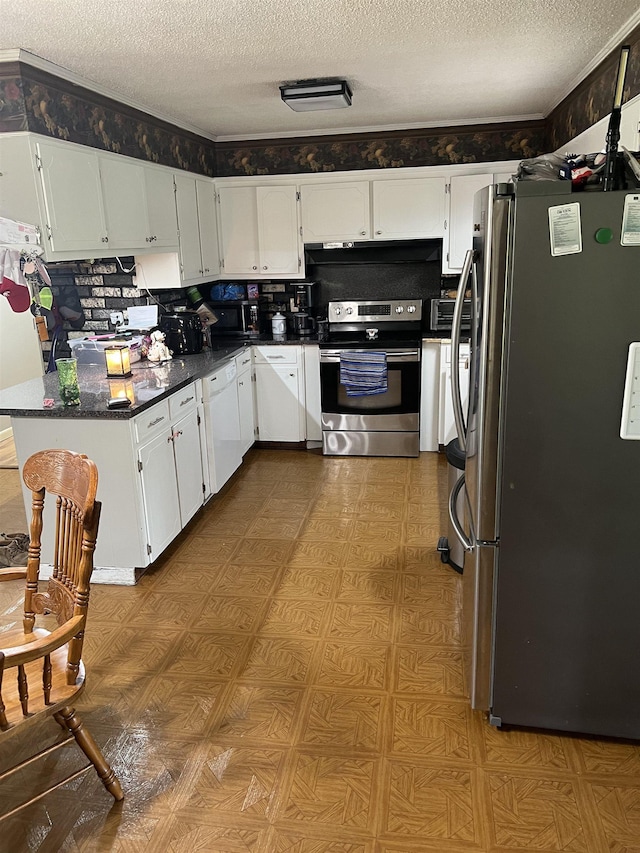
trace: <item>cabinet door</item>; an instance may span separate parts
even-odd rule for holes
[[[437,342],[423,342],[422,347],[421,370],[420,426],[420,451],[437,451],[439,442],[440,396],[440,356],[441,344]]]
[[[183,280],[187,282],[191,280],[202,278],[202,270],[197,202],[195,178],[175,174],[177,220],[178,218],[180,256]]]
[[[304,407],[300,398],[299,385],[299,367],[290,365],[261,365],[255,365],[257,407],[258,417],[258,438],[262,441],[286,441],[297,442],[304,440]]]
[[[100,174],[109,248],[130,250],[148,245],[149,231],[147,217],[144,170],[141,165],[124,157],[110,157],[99,155]]]
[[[440,444],[445,445],[457,436],[453,411],[451,373],[454,366],[451,362],[451,344],[443,344],[441,352],[439,423],[438,438]],[[466,422],[468,402],[470,364],[469,344],[460,346],[460,356],[458,364],[463,410]]]
[[[445,190],[446,182],[444,178],[420,178],[400,180],[373,181],[373,211],[374,231],[373,238],[379,240],[442,237],[444,233],[445,205]]]
[[[320,356],[318,345],[307,345],[302,348],[304,363],[305,389],[305,407],[306,437],[307,441],[322,441],[321,410]]]
[[[281,274],[296,275],[301,269],[301,251],[299,233],[297,191],[295,186],[270,186],[257,188],[258,235],[260,272],[262,275]]]
[[[203,276],[218,276],[220,271],[220,257],[218,245],[218,237],[216,215],[215,185],[210,181],[196,179],[197,200],[202,266]]]
[[[301,186],[301,196],[303,239],[305,243],[336,241],[366,240],[371,238],[370,194],[368,180],[342,183],[310,184]]]
[[[243,274],[258,275],[259,269],[257,208],[255,187],[220,187],[219,191],[220,207],[220,228],[221,266],[224,275]]]
[[[450,187],[450,206],[447,233],[447,244],[445,248],[445,257],[443,261],[443,272],[448,273],[461,272],[467,250],[472,247],[473,229],[473,203],[475,192],[492,183],[493,177],[490,173],[478,175],[456,176],[451,178]]]
[[[151,247],[178,248],[178,228],[176,210],[175,190],[173,174],[160,168],[155,168],[151,166],[143,166],[148,225],[149,232],[146,236]]]
[[[240,424],[241,442],[241,451],[243,456],[253,444],[255,439],[255,409],[253,391],[252,375],[251,370],[246,370],[237,375],[238,403]]]
[[[100,256],[108,249],[106,227],[104,219],[98,158],[96,151],[86,147],[74,147],[67,143],[56,143],[42,140],[37,146],[44,192],[47,219],[50,230],[51,250],[56,251],[80,251],[91,256]]]
[[[180,510],[177,487],[173,445],[169,432],[163,431],[138,449],[138,458],[143,492],[144,510],[151,561],[155,560],[177,535],[181,529]]]
[[[197,408],[189,412],[172,426],[173,446],[174,451],[181,524],[183,528],[201,506],[204,500],[202,458]]]

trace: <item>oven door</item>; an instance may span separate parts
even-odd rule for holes
[[[415,420],[417,424],[420,402],[420,350],[411,348],[385,350],[387,358],[387,392],[370,396],[352,397],[347,396],[346,387],[340,383],[340,352],[363,351],[361,347],[341,348],[322,348],[320,352],[322,426],[329,429],[351,428],[370,429],[417,429],[417,426],[406,427]],[[398,426],[391,425],[390,421],[398,422]]]

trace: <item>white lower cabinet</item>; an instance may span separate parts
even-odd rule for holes
[[[200,383],[195,382],[133,420],[138,442],[137,452],[148,538],[148,549],[150,560],[156,559],[203,504],[205,489],[203,479],[203,457],[198,419],[198,405],[201,394]]]
[[[175,467],[174,452],[169,431],[165,428],[137,449],[138,466],[141,480],[144,518],[146,522],[148,562],[152,561],[161,554],[182,529]]]
[[[423,341],[421,359],[421,387],[420,410],[420,451],[437,451],[439,443],[439,411],[440,389],[440,359],[441,341]]]
[[[322,442],[321,409],[320,355],[319,345],[309,344],[302,347],[304,366],[305,400],[306,430],[306,438],[308,442]]]
[[[232,475],[242,463],[241,437],[237,387],[237,374],[235,361],[231,359],[228,363],[202,379],[205,416],[206,445],[211,491],[214,495],[219,492]]]
[[[304,372],[300,345],[267,345],[254,347],[258,428],[259,441],[298,442],[305,440],[305,417]]]
[[[237,373],[237,385],[238,405],[240,426],[241,452],[243,456],[253,444],[255,440],[256,421],[254,388],[251,349],[247,348],[245,352],[235,357],[235,361]]]
[[[451,357],[451,342],[441,343],[440,364],[439,403],[439,417],[438,440],[440,445],[447,445],[457,434],[453,410],[451,376],[453,367]],[[468,343],[460,344],[459,359],[457,367],[460,379],[460,389],[465,420],[467,415],[469,388],[470,362],[470,347]]]

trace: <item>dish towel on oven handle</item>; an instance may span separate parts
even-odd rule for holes
[[[387,358],[385,352],[363,350],[361,351],[344,351],[340,353],[340,383],[345,386],[348,397],[367,396],[381,394],[387,392]]]

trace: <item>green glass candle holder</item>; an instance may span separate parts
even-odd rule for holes
[[[64,406],[75,406],[80,404],[80,392],[77,374],[77,359],[73,358],[61,358],[56,360],[58,376],[60,396]]]

